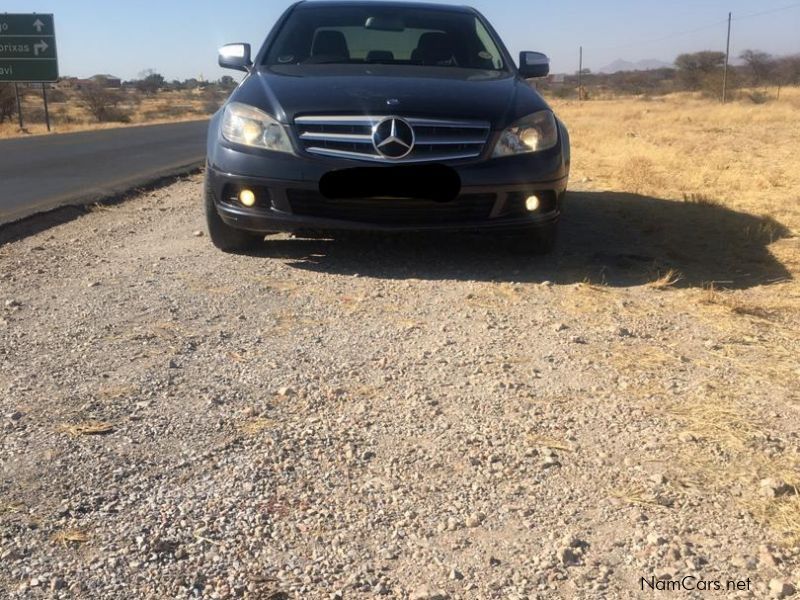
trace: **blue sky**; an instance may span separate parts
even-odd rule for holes
[[[442,0],[451,4],[472,4],[489,18],[515,56],[521,50],[539,50],[551,55],[554,72],[576,72],[579,45],[584,45],[586,67],[597,69],[619,58],[633,61],[652,58],[671,61],[678,53],[706,49],[724,50],[727,12],[734,12],[733,56],[751,47],[777,54],[800,53],[800,3],[795,0],[609,0],[602,2],[587,0]],[[282,11],[291,3],[283,0],[139,0],[134,2],[107,0],[4,0],[2,11],[55,13],[61,75],[89,76],[98,73],[110,73],[128,80],[147,68],[154,68],[170,79],[202,76],[214,80],[224,73],[216,65],[216,49],[225,42],[246,41],[257,47]],[[794,8],[746,18],[754,14],[795,4]]]

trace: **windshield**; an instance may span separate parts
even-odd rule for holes
[[[366,64],[370,63],[412,65],[490,70],[505,70],[501,52],[483,23],[473,14],[453,11],[400,7],[313,7],[295,9],[280,31],[264,60],[265,65],[318,64]]]

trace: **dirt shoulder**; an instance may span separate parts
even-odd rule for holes
[[[800,507],[795,488],[800,449],[797,382],[800,320],[790,301],[799,298],[794,266],[776,257],[795,255],[797,239],[786,237],[773,243],[741,232],[756,218],[710,205],[693,206],[593,189],[587,183],[569,199],[560,249],[550,258],[534,260],[508,254],[490,240],[418,237],[297,240],[279,235],[253,256],[223,256],[202,235],[201,178],[194,177],[110,207],[0,246],[0,538],[0,595],[11,598],[224,597],[267,598],[629,598],[643,596],[642,583],[693,578],[750,585],[730,597],[780,597],[800,582],[797,542]],[[647,285],[672,270],[682,273],[676,284]],[[708,281],[725,281],[729,291],[707,291]]]

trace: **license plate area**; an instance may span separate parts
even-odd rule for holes
[[[362,199],[372,198],[379,199],[415,199],[446,203],[455,200],[461,192],[461,180],[457,172],[450,167],[443,165],[412,165],[408,166],[376,167],[361,167],[327,172],[320,180],[319,191],[326,198],[331,200]]]

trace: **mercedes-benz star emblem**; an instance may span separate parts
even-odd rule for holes
[[[403,158],[410,154],[415,144],[415,135],[412,127],[404,119],[390,117],[383,120],[374,127],[373,132],[373,144],[377,152],[384,157],[395,160]]]

